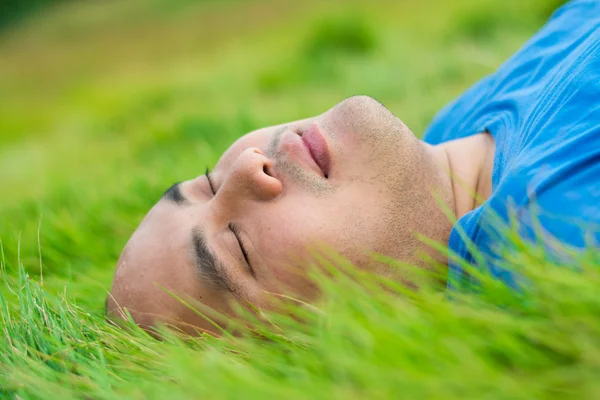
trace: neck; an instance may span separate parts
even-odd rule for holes
[[[490,197],[492,186],[491,178],[492,174],[495,149],[495,143],[493,137],[487,133],[483,133],[443,143],[435,147],[443,159],[442,165],[449,173],[453,193],[455,217],[459,218],[476,208]]]

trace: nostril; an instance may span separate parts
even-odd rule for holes
[[[274,171],[272,170],[273,166],[273,163],[271,162],[265,162],[263,165],[262,169],[263,173],[269,176],[270,177],[274,177]]]
[[[269,171],[269,167],[267,163],[264,163],[262,167],[262,169],[263,173],[269,176],[271,176],[270,172]]]

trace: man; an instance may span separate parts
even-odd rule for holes
[[[511,217],[515,216],[521,236],[528,240],[540,240],[560,257],[555,241],[577,248],[595,245],[600,239],[600,49],[600,1],[573,1],[557,11],[548,24],[496,72],[478,83],[437,115],[420,142],[403,122],[372,98],[360,96],[347,99],[323,114],[313,118],[259,130],[242,137],[227,150],[212,172],[172,186],[150,211],[128,243],[120,259],[108,304],[108,315],[118,318],[126,309],[140,325],[151,326],[164,321],[187,331],[214,330],[211,323],[183,303],[231,315],[233,302],[268,308],[272,294],[287,294],[310,301],[318,295],[307,274],[312,247],[326,243],[361,268],[403,281],[407,273],[374,261],[372,253],[379,253],[422,267],[431,259],[449,264],[449,284],[458,288],[469,281],[457,259],[489,268],[492,274],[510,285],[518,285],[510,269],[500,267],[499,259],[509,245],[501,233]],[[424,244],[422,237],[444,244],[458,257],[450,260]],[[458,220],[454,225],[443,210],[450,210]]]

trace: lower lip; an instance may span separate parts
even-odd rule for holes
[[[330,161],[327,143],[317,124],[313,124],[302,133],[302,140],[309,150],[313,158],[324,174],[326,178],[329,177],[330,169]]]

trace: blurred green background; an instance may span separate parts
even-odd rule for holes
[[[271,0],[193,0],[18,1],[3,2],[0,29],[0,234],[3,267],[12,275],[20,262],[36,280],[42,272],[44,287],[51,292],[64,291],[69,299],[95,312],[101,312],[117,258],[128,237],[150,207],[171,183],[201,174],[237,136],[256,128],[319,114],[349,95],[368,94],[383,102],[420,135],[437,110],[482,77],[494,70],[543,24],[562,0],[351,0],[305,1]]]

